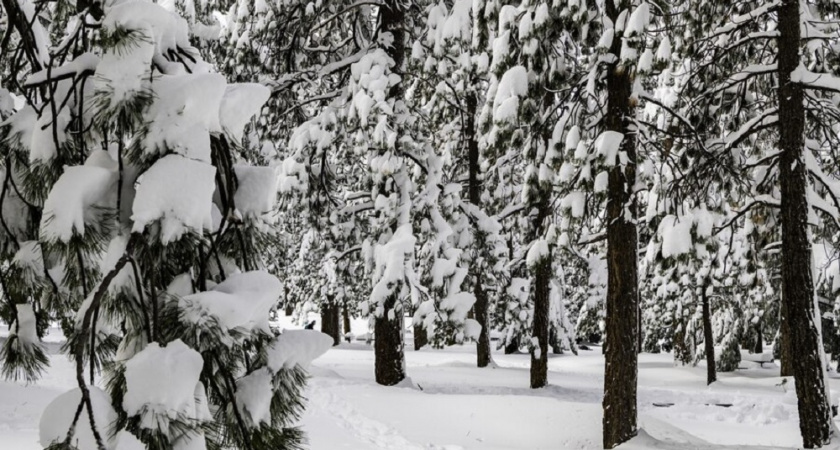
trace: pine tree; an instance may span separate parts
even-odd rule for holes
[[[60,320],[68,340],[64,350],[75,359],[77,388],[57,398],[48,408],[41,432],[43,446],[53,448],[105,449],[115,446],[144,445],[150,449],[224,447],[248,449],[301,448],[304,433],[293,425],[303,409],[304,367],[332,343],[320,333],[283,332],[269,327],[268,318],[283,288],[279,280],[265,271],[264,248],[271,242],[276,180],[274,169],[247,164],[252,151],[243,135],[246,123],[269,97],[267,88],[253,84],[226,84],[191,44],[184,19],[154,3],[138,1],[94,6],[86,12],[101,20],[101,27],[52,25],[65,33],[57,47],[43,41],[33,48],[22,42],[39,62],[12,74],[16,90],[28,100],[3,123],[4,193],[14,191],[17,197],[3,198],[4,249],[3,265],[13,268],[0,276],[5,297],[18,303],[13,308],[16,336],[3,350],[5,374],[33,379],[44,363],[37,338],[49,320]],[[98,374],[105,378],[106,391],[93,385]],[[18,204],[32,212],[21,216]],[[29,26],[41,26],[37,17]],[[42,39],[50,35],[34,30]]]

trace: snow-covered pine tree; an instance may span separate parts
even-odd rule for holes
[[[228,84],[192,48],[186,21],[158,4],[140,0],[78,6],[77,16],[52,16],[53,20],[68,20],[58,45],[51,45],[38,17],[18,25],[17,32],[35,34],[42,40],[33,47],[24,38],[20,45],[36,58],[13,74],[15,95],[26,101],[1,124],[5,194],[14,190],[16,197],[1,197],[6,249],[3,266],[16,268],[0,277],[3,287],[13,288],[7,274],[15,273],[31,282],[15,301],[17,343],[4,349],[6,373],[34,376],[38,368],[37,335],[50,319],[61,320],[68,338],[66,351],[75,359],[77,388],[55,399],[42,419],[41,442],[47,448],[84,450],[143,446],[150,449],[238,448],[243,449],[300,448],[304,435],[293,424],[303,408],[302,392],[307,362],[327,349],[332,340],[317,332],[279,332],[268,325],[269,314],[280,295],[281,283],[265,271],[262,249],[270,238],[277,178],[274,169],[248,165],[241,159],[244,125],[268,98],[268,88],[252,84]],[[98,374],[105,376],[106,392],[93,385]],[[31,214],[20,214],[22,204]]]
[[[782,342],[788,346],[800,402],[800,427],[805,448],[819,447],[829,442],[830,416],[823,371],[819,313],[816,303],[809,223],[835,223],[838,216],[835,191],[836,181],[823,167],[832,159],[833,135],[823,117],[837,117],[836,105],[825,99],[838,91],[837,79],[831,72],[835,54],[834,35],[825,31],[836,27],[837,6],[830,2],[819,1],[783,0],[769,3],[755,2],[728,4],[709,2],[700,8],[685,10],[694,24],[703,24],[703,39],[694,39],[705,102],[719,115],[723,131],[713,155],[732,155],[737,167],[746,169],[757,175],[751,182],[750,195],[738,200],[738,215],[742,216],[757,208],[776,210],[781,228],[781,252]]]
[[[492,165],[479,145],[479,107],[483,104],[488,64],[488,36],[483,2],[458,0],[449,8],[443,2],[430,6],[424,34],[414,45],[411,59],[422,75],[414,90],[414,97],[427,102],[423,107],[432,126],[441,128],[441,132],[429,136],[432,146],[445,152],[445,162],[453,165],[458,161],[467,161],[468,167],[453,172],[455,182],[465,185],[467,197],[454,206],[462,211],[463,220],[455,225],[455,237],[466,245],[464,258],[469,264],[469,273],[465,285],[471,286],[475,301],[475,319],[481,327],[477,348],[477,365],[483,368],[491,363],[489,334],[492,327],[489,311],[496,305],[505,277],[503,261],[507,254],[506,244],[500,235],[501,227],[491,215],[492,202],[488,202],[490,195],[484,184],[485,171]]]
[[[663,44],[648,30],[650,23],[668,15],[664,4],[630,0],[585,5],[581,2],[570,2],[562,13],[580,43],[581,63],[585,69],[574,93],[568,126],[559,130],[556,142],[564,142],[565,162],[559,173],[565,194],[561,204],[568,212],[569,219],[562,223],[563,241],[572,248],[606,239],[606,310],[604,331],[606,335],[604,351],[606,355],[603,442],[605,448],[613,448],[636,435],[636,379],[639,338],[638,222],[639,180],[652,175],[652,166],[644,155],[652,141],[646,122],[638,116],[640,103],[645,100],[647,86],[645,82],[655,58],[653,50]],[[583,218],[589,222],[589,226],[577,226]],[[591,230],[599,228],[604,231],[600,236]],[[581,231],[591,236],[582,240]],[[596,280],[604,276],[593,273]]]
[[[563,288],[556,274],[562,270],[559,259],[555,258],[558,236],[553,205],[558,200],[555,194],[556,174],[560,169],[562,153],[557,150],[569,116],[562,104],[574,95],[575,59],[572,55],[579,51],[578,44],[563,23],[564,6],[537,2],[516,7],[509,5],[501,6],[495,14],[498,35],[492,40],[491,76],[486,96],[488,124],[484,140],[499,156],[499,160],[525,169],[523,178],[516,181],[519,186],[515,203],[508,207],[518,214],[512,226],[516,255],[512,262],[518,266],[508,291],[513,298],[507,311],[519,309],[518,314],[508,314],[508,342],[517,342],[521,337],[528,345],[531,355],[531,388],[539,388],[547,385],[547,360],[553,334],[555,343],[562,341],[571,347],[573,340],[567,337],[573,332],[566,316],[562,293]]]

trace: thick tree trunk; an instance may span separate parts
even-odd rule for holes
[[[376,317],[374,323],[375,337],[375,377],[378,384],[389,386],[397,384],[405,378],[403,322],[404,313],[398,297],[398,290],[384,302],[384,314],[380,317]],[[402,76],[405,43],[404,16],[404,7],[398,0],[386,0],[379,9],[379,17],[380,33],[390,33],[393,38],[392,45],[385,47],[385,51],[394,61],[393,72]],[[404,96],[404,85],[401,81],[389,89],[388,97],[400,103]],[[402,112],[397,109],[396,113]]]
[[[381,317],[377,317],[374,322],[375,377],[378,384],[389,386],[399,384],[405,377],[404,352],[403,329],[402,331],[403,319],[402,308],[397,303],[396,293],[385,302],[385,314]]]
[[[468,193],[470,203],[479,209],[481,202],[481,183],[479,179],[480,165],[479,159],[480,155],[476,131],[475,117],[478,109],[478,103],[475,93],[470,92],[467,96],[466,101],[467,110],[466,115],[467,119],[466,130],[468,138],[469,179]],[[475,303],[473,308],[475,319],[481,326],[477,347],[477,367],[487,367],[491,361],[491,351],[489,335],[490,326],[488,314],[488,296],[482,285],[483,280],[482,267],[475,263],[473,292],[475,299]],[[476,223],[474,232],[477,238],[478,245],[484,244],[483,232]]]
[[[340,323],[339,318],[339,306],[330,299],[321,306],[321,332],[333,337],[334,345],[339,345],[341,341],[341,335],[339,327]]]
[[[711,313],[710,302],[706,293],[706,287],[704,286],[701,291],[702,307],[702,316],[704,340],[704,344],[707,367],[707,385],[713,384],[716,380],[716,366],[714,348],[714,340],[711,321]]]
[[[547,386],[547,372],[549,325],[549,295],[551,272],[551,257],[544,257],[536,266],[533,329],[533,336],[537,337],[539,345],[531,351],[530,384],[533,389]]]
[[[636,212],[636,200],[633,191],[636,181],[636,136],[630,129],[633,111],[630,101],[632,90],[632,81],[627,69],[617,65],[608,68],[606,80],[608,93],[606,113],[604,117],[606,129],[624,134],[620,150],[627,155],[627,164],[618,163],[608,173],[607,208],[607,245],[608,283],[606,309],[605,373],[603,407],[603,448],[614,448],[637,435],[637,351],[639,302]],[[616,24],[620,11],[629,8],[629,1],[623,0],[618,8],[614,2],[606,2],[608,16]],[[612,41],[611,52],[618,55],[623,41],[617,37]]]
[[[760,318],[756,326],[756,338],[754,344],[753,352],[757,354],[763,354],[763,345],[762,324]]]
[[[805,112],[803,88],[791,81],[791,73],[801,64],[800,0],[783,0],[778,13],[778,27],[780,35],[778,39],[779,115],[780,149],[782,153],[779,161],[781,197],[782,252],[782,298],[785,303],[788,322],[789,344],[795,358],[791,358],[796,387],[801,432],[805,448],[818,448],[830,442],[831,411],[827,400],[818,333],[814,315],[814,289],[812,277],[812,259],[807,220],[808,215],[807,180],[804,153]]]

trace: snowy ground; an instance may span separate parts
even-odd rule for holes
[[[353,342],[331,350],[314,363],[308,390],[309,405],[302,421],[312,449],[432,449],[445,450],[468,449],[600,449],[603,358],[599,348],[573,355],[552,356],[549,361],[549,388],[529,390],[528,355],[493,355],[498,368],[475,369],[474,345],[467,345],[438,350],[407,351],[408,374],[418,388],[380,387],[373,380],[373,351],[367,344]],[[639,390],[640,436],[622,447],[629,450],[648,449],[795,448],[801,445],[792,379],[787,384],[787,392],[781,385],[777,367],[755,367],[720,376],[720,380],[710,388],[705,387],[705,367],[673,367],[671,355],[640,355],[640,385]],[[62,356],[54,353],[50,370],[36,386],[0,382],[0,448],[12,450],[38,449],[37,430],[40,413],[52,398],[74,386],[72,363]],[[840,376],[831,380],[833,391],[840,391]],[[57,354],[57,336],[53,335],[50,351]],[[658,407],[653,404],[672,403],[671,407]]]

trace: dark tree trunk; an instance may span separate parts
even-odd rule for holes
[[[478,102],[475,93],[467,94],[466,103],[467,108],[466,115],[467,120],[466,129],[468,136],[469,182],[468,190],[469,200],[476,208],[480,208],[481,200],[480,162],[479,158],[480,154],[476,132],[475,118],[478,106]],[[481,272],[483,265],[474,263],[474,278],[473,293],[475,297],[475,303],[473,308],[475,319],[481,326],[477,347],[477,367],[487,367],[491,361],[491,351],[489,335],[490,327],[488,313],[488,296],[482,285],[484,277]],[[478,224],[476,222],[474,232],[476,236],[478,245],[482,245],[484,241],[484,232],[478,228]]]
[[[426,329],[423,325],[413,325],[414,343],[414,351],[419,350],[423,347],[428,343],[428,337]]]
[[[532,335],[538,339],[539,346],[531,351],[530,384],[533,389],[547,386],[547,370],[549,330],[549,295],[551,272],[551,257],[545,257],[537,264],[535,278],[533,331]]]
[[[284,284],[283,292],[284,292],[285,311],[284,312],[287,317],[292,315],[294,311],[293,305],[292,304],[289,299],[288,292],[288,286]]]
[[[820,317],[814,317],[814,290],[811,265],[812,261],[807,219],[808,215],[807,180],[804,153],[805,113],[803,88],[791,81],[791,73],[801,64],[800,0],[783,0],[778,13],[778,53],[780,158],[779,162],[781,198],[782,254],[782,298],[786,305],[790,349],[795,356],[792,360],[797,395],[801,434],[805,448],[818,448],[830,442],[831,413],[827,399],[820,349],[819,334],[815,322]]]
[[[378,384],[389,386],[397,384],[405,378],[403,327],[403,310],[398,297],[398,288],[384,303],[384,314],[380,317],[376,317],[374,321],[375,341],[375,377]],[[394,61],[393,72],[402,76],[405,42],[404,17],[405,13],[403,4],[396,0],[387,0],[379,7],[379,19],[380,33],[391,33],[393,38],[392,45],[385,47],[385,51]],[[402,102],[404,95],[404,84],[401,82],[389,88],[388,97]]]
[[[633,191],[636,181],[636,136],[630,129],[632,114],[631,98],[632,80],[626,68],[613,64],[607,71],[607,109],[604,120],[607,129],[624,134],[620,150],[626,153],[628,162],[623,165],[619,163],[609,171],[607,197],[607,246],[608,284],[606,306],[605,377],[603,405],[603,447],[611,449],[625,442],[637,434],[637,353],[639,301],[636,213],[636,200]],[[630,1],[624,0],[619,2],[606,2],[608,16],[615,24],[621,10],[629,9]],[[611,53],[619,55],[622,44],[620,37],[616,37],[611,44]]]
[[[762,354],[764,350],[763,349],[763,342],[762,327],[761,318],[757,323],[755,328],[756,332],[756,337],[754,345],[754,353],[758,354]]]
[[[716,380],[716,366],[714,348],[714,340],[711,321],[711,313],[710,302],[706,293],[706,286],[704,286],[701,291],[702,307],[702,316],[704,340],[704,345],[706,357],[707,369],[707,385],[713,384]]]
[[[390,386],[400,383],[405,377],[403,330],[402,332],[403,319],[402,308],[397,303],[396,293],[385,302],[385,312],[382,317],[377,317],[374,322],[375,377],[378,384]],[[393,318],[388,317],[393,314]]]
[[[351,326],[350,319],[349,308],[346,301],[345,302],[342,309],[343,334],[346,335],[351,332]]]
[[[674,324],[675,329],[673,336],[673,355],[675,362],[684,365],[691,363],[691,350],[687,342],[686,325],[684,318],[680,317],[675,317]]]
[[[477,367],[486,367],[492,362],[491,349],[491,344],[489,334],[488,301],[487,293],[483,288],[480,281],[481,277],[477,275],[474,287],[474,294],[476,298],[476,302],[474,307],[475,313],[475,320],[480,324],[482,328],[480,332],[477,347]]]
[[[505,345],[504,350],[504,354],[513,354],[518,352],[520,348],[520,340],[518,336],[512,339],[512,341]]]
[[[330,299],[321,306],[321,332],[322,332],[332,337],[334,342],[334,346],[339,344],[341,341],[341,335],[339,327],[340,323],[339,318],[339,306]]]

